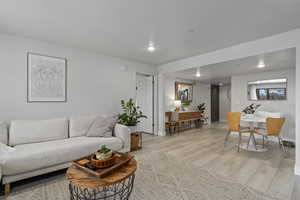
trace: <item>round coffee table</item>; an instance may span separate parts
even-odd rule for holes
[[[67,170],[66,176],[69,181],[70,199],[73,200],[106,200],[110,199],[117,200],[128,200],[133,188],[134,181],[135,177],[135,172],[137,168],[137,161],[133,158],[128,164],[112,172],[112,173],[101,179],[91,175],[73,165]]]

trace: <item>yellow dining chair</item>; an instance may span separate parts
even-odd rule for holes
[[[254,129],[254,133],[263,137],[263,149],[264,147],[264,143],[265,137],[272,136],[277,137],[278,139],[279,145],[279,147],[280,145],[285,153],[285,148],[283,144],[282,139],[280,136],[281,130],[283,126],[286,119],[284,118],[267,118],[266,121],[266,129],[256,128]]]
[[[224,145],[224,149],[225,147],[227,142],[230,134],[232,133],[230,132],[237,132],[239,133],[238,148],[238,153],[240,149],[241,139],[241,134],[244,133],[248,133],[250,132],[250,128],[246,127],[242,127],[240,126],[241,114],[240,112],[228,112],[227,114],[228,132],[225,138]]]

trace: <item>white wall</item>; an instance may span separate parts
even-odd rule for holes
[[[231,85],[229,84],[218,87],[220,88],[219,96],[219,100],[220,104],[219,103],[220,117],[220,121],[224,122],[227,121],[226,118],[227,113],[231,111]]]
[[[181,79],[170,77],[166,77],[164,81],[165,85],[165,107],[166,111],[173,111],[175,108],[173,103],[175,98],[175,83],[176,81],[181,82],[193,83],[193,100],[190,106],[186,106],[185,108],[192,111],[197,110],[197,106],[202,103],[206,103],[206,116],[209,117],[209,123],[210,121],[210,103],[211,105],[210,98],[210,84],[201,83],[198,81],[191,80]]]
[[[232,103],[231,104],[232,111],[242,111],[244,108],[252,103],[257,103],[261,104],[260,110],[272,112],[280,112],[283,116],[287,118],[286,122],[283,129],[283,137],[287,139],[294,140],[295,142],[295,120],[296,116],[295,109],[295,69],[290,69],[286,70],[280,70],[258,73],[253,73],[245,75],[235,76],[231,78],[232,93],[231,99]],[[249,101],[247,94],[247,83],[250,81],[263,80],[272,79],[275,78],[288,78],[287,89],[287,100],[273,101]]]
[[[166,101],[165,103],[165,87],[166,89],[165,82],[165,75],[161,74],[160,73],[157,77],[157,92],[158,94],[156,99],[158,104],[157,109],[158,124],[157,131],[157,135],[161,136],[165,136],[166,135],[165,126],[165,113],[168,109],[165,105]]]
[[[115,113],[120,111],[120,100],[135,96],[135,78],[136,72],[151,74],[155,74],[157,69],[154,67],[113,57],[106,56],[86,51],[73,48],[68,48],[34,40],[5,35],[0,35],[0,89],[1,93],[0,104],[0,120],[23,119],[34,119],[47,118],[76,115],[86,113]],[[67,67],[68,71],[67,83],[68,99],[67,103],[27,103],[27,52],[33,52],[52,56],[63,57],[67,59],[68,63]],[[123,72],[120,68],[127,65],[128,70]]]
[[[299,136],[300,130],[300,77],[299,79],[300,75],[300,36],[298,35],[299,36],[299,40],[297,41],[296,56],[296,86],[295,88],[296,92],[296,96],[295,101],[296,99],[296,105],[295,109],[296,113],[296,155],[295,174],[299,176],[300,176],[300,135]]]
[[[197,105],[202,104],[200,103],[205,103],[206,105],[206,109],[205,116],[208,117],[208,122],[210,125],[211,121],[211,88],[210,84],[204,83],[200,83],[202,82],[197,81],[195,85],[194,96],[195,101]]]

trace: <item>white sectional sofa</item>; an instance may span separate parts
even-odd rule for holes
[[[7,191],[11,183],[20,180],[39,175],[62,169],[67,168],[72,161],[95,152],[101,145],[105,145],[110,148],[116,151],[126,152],[130,151],[130,130],[125,126],[118,124],[114,125],[112,118],[104,116],[85,116],[76,118],[64,119],[38,120],[22,120],[12,121],[9,125],[0,122],[0,177]]]

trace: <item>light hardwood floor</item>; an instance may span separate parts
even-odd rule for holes
[[[164,137],[160,137],[145,135],[144,138],[143,150],[136,152],[137,156],[147,154],[147,152],[163,152],[175,158],[179,159],[208,170],[219,175],[230,178],[237,182],[255,189],[264,193],[268,193],[283,199],[290,199],[293,187],[294,180],[295,150],[288,147],[287,153],[282,152],[278,144],[269,141],[267,144],[268,151],[263,153],[261,152],[250,152],[243,150],[238,153],[236,148],[237,140],[237,136],[231,136],[225,149],[224,150],[223,145],[226,129],[221,125],[215,125],[211,128],[192,129],[175,135]],[[243,137],[245,143],[249,137]]]
[[[192,129],[172,136],[162,137],[144,135],[143,149],[134,152],[136,158],[139,164],[136,174],[135,186],[130,200],[210,200],[214,199],[219,200],[285,200],[290,199],[294,181],[294,158],[295,154],[294,149],[289,149],[289,152],[285,154],[279,149],[278,144],[270,143],[266,146],[270,150],[264,153],[242,151],[238,153],[236,148],[237,140],[236,136],[230,137],[226,149],[223,149],[223,143],[226,131],[222,125],[218,125],[213,128]],[[26,180],[13,184],[12,190],[12,194],[6,198],[2,196],[0,199],[11,200],[61,200],[70,199],[69,195],[68,182],[65,177],[64,171]],[[246,141],[247,137],[242,139]]]

